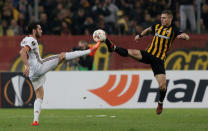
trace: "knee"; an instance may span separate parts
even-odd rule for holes
[[[43,100],[43,96],[36,96],[36,98]]]
[[[38,98],[42,100],[43,100],[44,95],[44,91],[43,87],[38,88],[35,92],[36,96],[36,98]]]
[[[60,61],[65,59],[65,52],[61,52],[58,57],[59,57],[59,61]]]
[[[137,55],[137,51],[133,49],[129,49],[128,52],[130,55],[135,56]]]
[[[128,52],[130,56],[138,58],[142,58],[141,52],[139,50],[133,49],[129,49]]]
[[[43,91],[39,90],[40,91],[36,91],[36,98],[38,98],[42,100],[43,100],[44,95]]]
[[[36,98],[43,100],[44,95],[42,94],[44,93],[36,93]]]
[[[159,88],[162,89],[166,89],[166,81],[163,81],[159,82]]]

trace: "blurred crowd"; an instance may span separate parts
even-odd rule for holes
[[[105,30],[108,34],[117,34],[121,35],[123,34],[127,35],[136,34],[140,32],[144,29],[156,23],[160,23],[160,15],[163,10],[170,9],[174,12],[174,24],[178,27],[184,29],[182,30],[194,33],[196,32],[196,0],[128,0],[38,0],[38,18],[36,21],[35,17],[34,0],[0,0],[0,36],[9,35],[7,36],[17,35],[21,35],[27,33],[27,26],[30,22],[39,21],[43,29],[43,34],[64,35],[78,35],[91,34],[96,29],[101,28]],[[201,31],[203,33],[208,33],[208,0],[201,0],[201,21],[200,19]],[[185,8],[182,8],[182,6],[190,6],[194,9],[190,11]],[[194,18],[192,15],[189,20],[189,14],[194,14]]]

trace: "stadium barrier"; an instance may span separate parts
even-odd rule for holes
[[[151,71],[87,71],[83,72],[73,71],[66,71],[58,72],[54,71],[46,74],[47,80],[44,86],[45,93],[42,107],[46,109],[85,109],[98,108],[96,109],[105,108],[155,108],[157,104],[158,94],[158,85]],[[208,85],[208,81],[207,77],[208,71],[167,71],[167,94],[165,100],[164,108],[208,108],[208,104],[206,100],[208,99],[208,93],[207,89]],[[33,107],[35,96],[32,86],[29,80],[22,75],[22,73],[4,73],[6,72],[0,74],[1,81],[0,94],[0,107],[4,108],[11,107]]]
[[[45,99],[42,108],[62,108],[66,109],[71,108],[138,108],[155,108],[157,104],[158,94],[158,84],[151,71],[109,71],[77,72],[72,71],[70,72],[49,72],[47,75],[47,81],[45,85]],[[208,99],[208,92],[206,88],[208,87],[208,82],[207,75],[208,71],[167,71],[167,96],[165,99],[165,108],[208,108],[208,104],[206,100]]]
[[[167,56],[165,65],[168,70],[208,70],[208,49],[207,51],[208,43],[208,35],[191,35],[191,39],[189,41],[179,40],[175,40],[171,47],[168,57]],[[108,53],[105,44],[102,44],[100,48],[97,52],[94,58],[94,62],[95,70],[117,70],[132,69],[136,70],[140,69],[150,69],[150,65],[143,64],[129,58],[120,57],[115,53],[112,54]],[[23,71],[24,67],[19,55],[20,45],[21,39],[25,36],[5,37],[0,37],[0,71],[10,71],[14,72]],[[70,51],[72,47],[77,46],[79,40],[86,40],[91,44],[95,44],[92,40],[92,36],[43,36],[39,43],[40,49],[40,53],[42,57],[46,57],[50,55],[55,54],[66,51]],[[125,48],[146,49],[148,45],[152,40],[152,36],[143,37],[143,39],[137,43],[134,40],[134,36],[107,36],[118,45]],[[54,70],[72,70],[67,63],[62,63]]]

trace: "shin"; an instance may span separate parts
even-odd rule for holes
[[[34,103],[34,121],[39,121],[39,117],[41,110],[41,103],[42,105],[44,91],[42,86],[35,91],[36,95],[36,99]]]

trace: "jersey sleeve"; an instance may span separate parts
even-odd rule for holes
[[[184,33],[180,31],[179,28],[178,29],[175,25],[174,28],[175,37],[176,37],[181,34]]]
[[[36,42],[32,39],[23,39],[21,43],[21,47],[25,47],[26,46],[30,48],[31,49],[29,50],[34,49],[36,48],[35,44],[36,46]]]
[[[152,25],[151,28],[154,35],[155,32],[155,28],[157,24]]]

